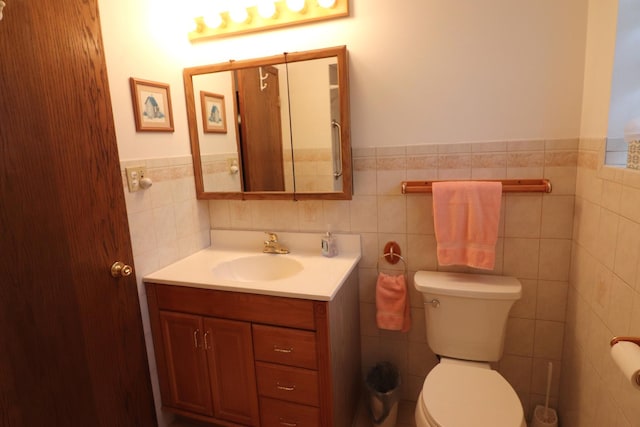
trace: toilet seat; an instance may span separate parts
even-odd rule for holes
[[[498,427],[520,427],[523,423],[524,417],[521,403],[516,393],[505,379],[497,372],[484,365],[473,362],[467,362],[457,361],[453,363],[448,363],[444,359],[428,374],[423,386],[420,403],[428,421],[434,426],[449,427],[485,426]]]

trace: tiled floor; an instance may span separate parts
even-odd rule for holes
[[[210,424],[202,423],[177,417],[170,427],[211,427],[211,425]]]
[[[414,413],[416,402],[403,400],[398,403],[398,408],[397,419],[395,427],[415,427]],[[373,424],[365,407],[365,405],[361,405],[358,416],[354,423],[353,427],[372,427]],[[387,427],[386,423],[384,427]],[[389,425],[388,427],[393,427]]]
[[[411,401],[400,401],[398,405],[398,410],[397,421],[394,427],[415,427],[414,414],[415,402]],[[359,409],[358,414],[353,424],[353,427],[372,427],[373,425],[370,419],[364,404],[362,404]],[[209,427],[209,425],[190,421],[191,420],[177,419],[172,423],[171,427]],[[393,427],[389,426],[385,425],[385,427]]]

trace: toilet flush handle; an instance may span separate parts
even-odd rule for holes
[[[434,308],[439,308],[440,304],[440,301],[437,299],[432,299],[432,300],[428,302]]]

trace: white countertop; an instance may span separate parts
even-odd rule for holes
[[[277,232],[279,242],[290,250],[290,254],[264,254],[269,257],[288,257],[301,263],[304,268],[298,273],[288,278],[262,281],[240,281],[216,278],[213,271],[221,263],[248,256],[261,255],[265,234],[259,231],[211,230],[211,246],[143,277],[145,282],[268,295],[326,301],[331,300],[356,266],[361,257],[360,235],[334,234],[340,254],[332,258],[322,257],[320,250],[322,233],[297,233]]]

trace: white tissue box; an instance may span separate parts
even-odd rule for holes
[[[640,140],[634,140],[628,142],[627,160],[627,168],[633,169],[640,170]]]

